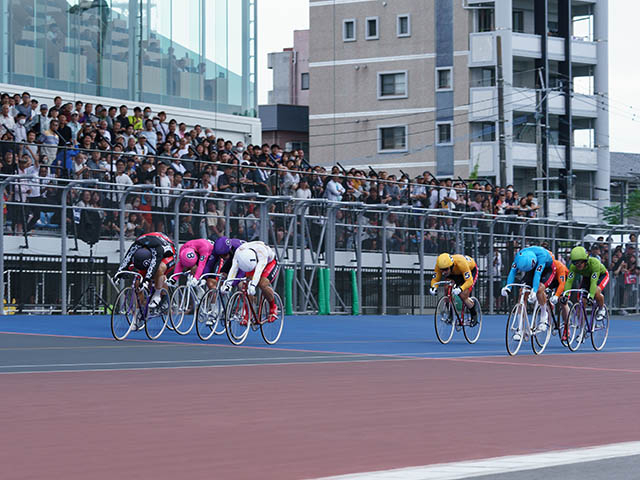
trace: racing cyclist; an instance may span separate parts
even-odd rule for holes
[[[161,233],[157,232],[153,232],[142,235],[135,240],[126,253],[119,267],[118,271],[136,271],[143,275],[142,283],[142,287],[149,287],[152,281],[155,287],[154,294],[149,303],[149,307],[154,309],[159,306],[161,299],[161,289],[167,287],[166,280],[166,276],[174,269],[176,251],[173,243],[168,237]]]
[[[471,291],[476,282],[478,275],[478,269],[475,260],[468,256],[457,254],[452,255],[448,253],[444,253],[439,255],[436,261],[435,274],[431,282],[430,295],[436,295],[437,291],[435,284],[443,278],[453,281],[457,285],[453,288],[452,293],[458,296],[468,307],[473,321],[477,320],[477,314],[476,305],[470,298]]]
[[[279,314],[274,295],[272,286],[279,272],[279,267],[273,250],[263,242],[259,241],[252,241],[241,245],[236,249],[232,261],[232,265],[228,274],[228,278],[239,278],[238,273],[243,271],[245,278],[251,278],[247,288],[247,293],[251,296],[256,295],[256,288],[260,288],[262,293],[269,303],[270,307],[268,322],[272,322],[276,320]],[[226,282],[222,291],[228,293],[233,286]]]
[[[205,282],[200,280],[201,276],[206,273],[210,273],[209,263],[214,249],[214,244],[207,239],[195,239],[187,242],[180,248],[179,255],[179,260],[175,269],[176,274],[186,271],[191,271],[192,274],[186,282],[190,286],[199,289]]]
[[[519,271],[526,274],[522,282],[532,287],[528,299],[529,303],[533,303],[538,299],[538,304],[542,307],[546,305],[547,300],[545,288],[549,286],[555,277],[555,273],[554,258],[551,252],[540,246],[533,246],[521,249],[516,256],[507,280],[507,285],[514,283],[516,275]],[[539,331],[545,331],[548,326],[548,313],[547,308],[543,308],[540,317]],[[511,287],[505,286],[501,290],[502,295],[506,297],[511,292]],[[514,333],[514,340],[519,340],[519,333]]]
[[[596,314],[596,321],[602,321],[606,315],[605,307],[604,297],[602,293],[609,281],[609,274],[605,266],[595,257],[589,256],[585,248],[581,246],[577,246],[572,249],[570,255],[571,264],[567,281],[565,285],[564,292],[571,290],[575,277],[580,274],[582,280],[578,287],[589,291],[588,299],[591,303],[594,298],[598,305],[598,310]],[[567,304],[568,296],[565,292],[561,298],[563,305],[563,311],[568,315],[568,306]]]

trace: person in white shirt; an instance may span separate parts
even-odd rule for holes
[[[342,201],[342,196],[345,192],[345,188],[343,186],[338,180],[337,176],[333,175],[330,179],[326,186],[325,194],[325,198],[331,201]]]
[[[135,144],[134,149],[136,153],[136,155],[142,155],[147,156],[149,153],[149,149],[146,143],[148,138],[141,133],[139,134],[138,135],[138,142]]]
[[[25,141],[27,136],[27,131],[25,127],[26,121],[25,115],[20,112],[16,118],[16,121],[14,129],[14,137],[15,142],[21,143]]]
[[[239,271],[244,272],[244,277],[251,279],[247,287],[247,293],[251,296],[256,295],[256,288],[260,288],[264,297],[266,298],[270,305],[269,317],[268,322],[272,322],[276,320],[279,314],[274,295],[272,286],[279,272],[279,267],[275,253],[272,249],[263,242],[259,241],[253,241],[241,245],[234,253],[232,265],[227,278],[231,279],[238,278]],[[222,289],[226,293],[230,292],[232,285],[226,282]]]
[[[13,131],[15,127],[15,123],[14,118],[10,113],[10,105],[6,102],[2,107],[0,114],[0,127],[5,127],[0,129],[4,134],[4,131]]]

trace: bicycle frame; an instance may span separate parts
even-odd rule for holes
[[[243,295],[245,301],[249,306],[251,314],[251,324],[260,323],[253,320],[257,320],[257,316],[253,303],[250,298],[247,292],[247,285],[250,279],[244,277],[242,278],[234,278],[225,280],[222,284],[231,284],[234,282],[238,282],[238,286]],[[258,306],[260,303],[259,301],[261,297],[260,297],[258,292],[256,292],[257,301]]]
[[[140,281],[144,278],[142,274],[132,271],[120,271],[112,278],[115,283],[121,275],[130,275],[134,277],[131,286],[135,290],[136,295],[140,293],[142,289],[139,288]],[[145,303],[144,312],[143,310],[144,319],[146,319],[148,314],[149,304],[151,298],[155,292],[155,286],[151,283],[149,294]]]
[[[533,333],[531,328],[531,324],[528,316],[527,305],[527,301],[526,296],[531,290],[531,286],[524,284],[519,284],[515,283],[506,285],[506,287],[517,287],[521,289],[519,295],[519,299],[516,305],[520,306],[523,312],[522,318],[526,326],[526,330],[522,324],[517,327],[522,330],[522,335],[531,336]]]
[[[459,313],[454,300],[452,291],[456,283],[451,280],[445,280],[443,281],[437,282],[433,285],[436,286],[445,285],[446,287],[445,295],[448,297],[451,304],[454,312],[456,316],[456,327],[462,327],[464,315],[466,304],[464,300],[460,299],[462,305],[461,310]]]
[[[596,310],[596,308],[591,308],[591,316],[587,315],[587,312],[584,298],[586,294],[588,296],[589,292],[584,289],[571,289],[563,293],[570,294],[576,292],[578,295],[577,303],[579,304],[585,321],[586,322],[587,332],[591,333],[593,330],[594,319]]]

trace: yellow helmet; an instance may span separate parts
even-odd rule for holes
[[[440,270],[450,268],[454,263],[453,257],[449,254],[448,253],[444,253],[440,255],[439,255],[436,262],[436,265]]]

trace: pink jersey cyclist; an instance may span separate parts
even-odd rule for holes
[[[179,257],[179,261],[175,269],[175,273],[180,273],[184,271],[189,270],[197,263],[197,267],[193,278],[198,279],[206,272],[205,269],[209,260],[213,253],[214,249],[214,244],[210,241],[206,239],[196,239],[187,242],[180,248]]]

